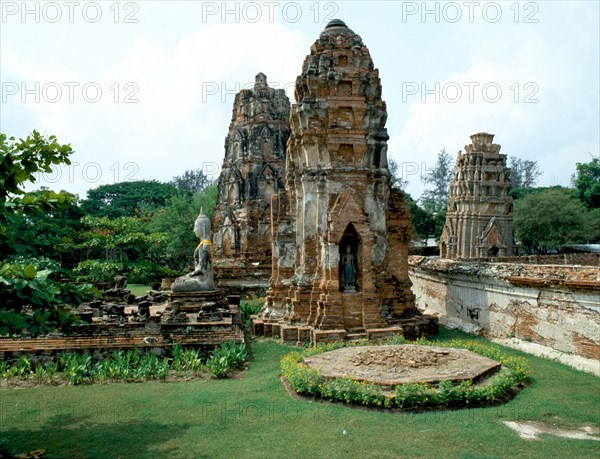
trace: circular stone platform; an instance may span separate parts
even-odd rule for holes
[[[318,369],[323,377],[330,379],[341,377],[350,377],[351,379],[379,384],[384,388],[391,388],[400,384],[420,382],[435,384],[445,380],[458,382],[470,379],[474,382],[499,370],[502,364],[464,349],[411,345],[383,345],[381,346],[347,347],[305,358],[303,363],[309,367]]]

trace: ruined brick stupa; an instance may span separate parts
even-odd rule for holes
[[[507,156],[499,153],[501,146],[493,143],[494,135],[486,133],[471,134],[472,143],[465,146],[464,154],[459,151],[454,172],[454,177],[450,184],[446,222],[440,241],[440,253],[442,258],[459,259],[505,256],[513,255],[514,248],[512,216],[512,197],[507,194],[511,187],[510,170],[506,165]]]
[[[365,336],[372,338],[407,332],[412,335],[426,334],[433,325],[432,319],[422,317],[415,306],[409,278],[407,261],[410,224],[402,194],[391,189],[387,158],[386,106],[381,97],[382,90],[378,72],[362,39],[339,20],[332,20],[320,35],[303,64],[302,73],[296,80],[295,93],[297,104],[293,105],[290,121],[292,131],[287,150],[286,190],[275,194],[272,201],[273,247],[273,271],[265,309],[254,323],[256,332],[281,336],[284,341],[323,341]]]
[[[268,86],[266,77],[262,72],[256,75],[254,88],[242,90],[235,97],[231,122],[225,144],[225,154],[221,174],[218,181],[218,194],[213,223],[214,232],[213,239],[217,283],[226,284],[233,279],[242,281],[258,277],[267,287],[271,269],[271,224],[270,197],[284,187],[285,149],[290,131],[289,125],[290,103],[283,89],[274,89]]]

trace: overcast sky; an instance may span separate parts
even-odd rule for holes
[[[188,169],[203,168],[209,174],[218,173],[224,153],[223,147],[231,117],[234,94],[241,88],[252,85],[257,72],[265,72],[271,85],[284,88],[293,101],[293,84],[312,45],[328,21],[338,17],[363,38],[380,73],[388,111],[389,155],[400,163],[415,198],[424,190],[419,175],[433,166],[438,151],[443,148],[454,155],[468,143],[470,134],[483,131],[493,133],[504,154],[538,161],[543,173],[539,185],[568,185],[576,162],[587,162],[599,154],[600,14],[598,1],[476,2],[294,2],[106,1],[40,2],[2,1],[0,25],[0,77],[1,83],[0,132],[21,138],[34,129],[52,135],[74,147],[73,166],[60,168],[56,174],[41,177],[37,184],[72,191],[83,197],[87,189],[116,181],[146,179],[166,181]]]

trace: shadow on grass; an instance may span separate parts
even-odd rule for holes
[[[47,450],[43,458],[98,457],[118,457],[122,458],[187,456],[202,457],[201,452],[182,451],[176,446],[169,446],[165,444],[184,434],[192,426],[188,424],[167,424],[150,420],[134,420],[110,422],[94,422],[93,417],[86,415],[59,414],[46,419],[43,423],[34,426],[25,424],[19,427],[0,431],[0,458],[7,458],[40,449]]]

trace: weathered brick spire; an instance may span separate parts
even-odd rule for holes
[[[254,272],[266,269],[266,280],[270,276],[271,252],[270,203],[272,195],[283,189],[285,170],[285,150],[290,131],[289,126],[290,103],[283,89],[275,89],[268,86],[266,74],[260,73],[256,75],[254,88],[240,91],[235,98],[229,130],[225,143],[225,154],[221,173],[218,183],[218,194],[213,225],[214,229],[213,241],[218,273],[217,279],[228,277],[223,266],[229,266],[237,272],[230,277],[244,277],[244,273],[239,271],[240,267],[253,267]]]
[[[343,338],[349,334],[369,335],[382,328],[394,334],[399,330],[395,325],[418,314],[410,288],[407,260],[410,225],[401,194],[391,190],[387,159],[386,105],[381,98],[381,83],[368,50],[361,38],[337,18],[326,26],[303,63],[301,75],[297,77],[295,89],[296,102],[291,111],[291,134],[287,152],[286,191],[273,196],[273,274],[264,317],[268,321],[281,320],[281,336],[286,340],[307,340],[307,333],[316,341]]]

